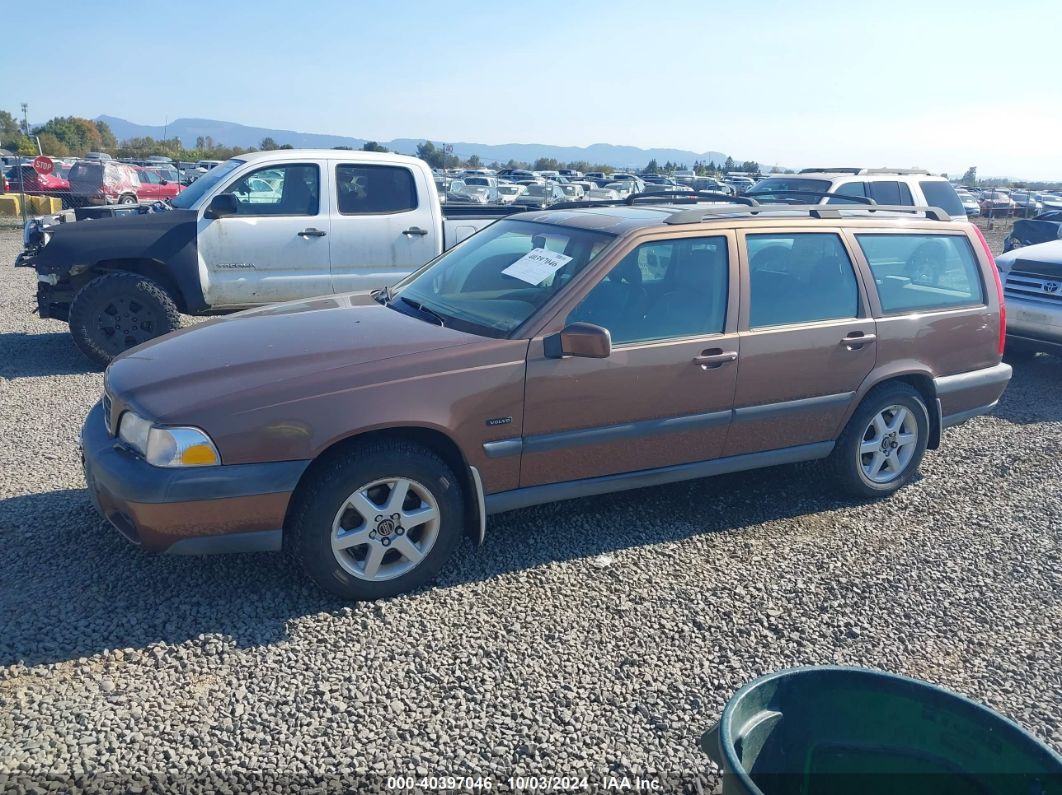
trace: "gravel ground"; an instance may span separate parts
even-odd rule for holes
[[[853,503],[826,497],[814,466],[782,468],[520,511],[492,519],[484,549],[463,544],[437,587],[381,603],[345,606],[320,594],[278,554],[195,559],[145,556],[97,518],[82,487],[75,441],[82,418],[101,391],[101,374],[88,371],[61,324],[32,316],[33,272],[11,269],[18,233],[0,231],[0,590],[0,791],[15,787],[15,779],[132,791],[169,788],[285,790],[336,783],[365,791],[384,789],[387,775],[488,776],[503,790],[510,775],[585,774],[593,787],[614,773],[654,778],[668,791],[712,791],[719,778],[696,744],[736,688],[757,675],[792,665],[838,663],[871,666],[930,680],[988,704],[1062,752],[1062,392],[1062,360],[1045,357],[1020,367],[997,413],[946,432],[942,450],[927,455],[921,479],[885,503]]]

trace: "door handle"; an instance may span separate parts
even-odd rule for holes
[[[403,231],[402,234],[408,236],[424,236],[428,234],[428,231],[415,226]]]
[[[305,238],[312,237],[322,237],[326,235],[325,231],[314,228],[307,228],[297,233],[297,235]]]
[[[702,354],[693,358],[693,363],[698,365],[705,369],[714,369],[731,362],[735,361],[738,357],[737,351],[724,351],[718,348],[703,351]]]
[[[860,350],[864,344],[872,343],[876,341],[877,335],[873,333],[851,332],[842,339],[840,343],[850,350]]]

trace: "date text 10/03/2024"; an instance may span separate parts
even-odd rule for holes
[[[497,781],[489,777],[425,776],[397,776],[387,778],[387,789],[394,790],[429,791],[433,790],[446,791],[490,791],[495,790],[521,792],[573,792],[596,791],[637,792],[659,791],[663,788],[657,779],[620,776],[607,776],[595,781],[585,776],[513,776]]]

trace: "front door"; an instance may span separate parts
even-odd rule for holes
[[[381,163],[348,163],[334,161],[330,163],[336,212],[333,219],[330,241],[331,275],[332,289],[337,292],[371,289],[393,284],[434,257],[439,250],[441,231],[437,227],[429,197],[435,189],[433,184],[418,184],[416,173],[405,165]]]
[[[198,224],[198,245],[207,303],[213,307],[244,306],[311,297],[332,292],[329,265],[329,219],[327,194],[321,191],[322,177],[320,163],[284,163],[260,168],[235,178],[221,192],[235,194],[238,208],[237,215],[216,219],[200,218]]]
[[[824,442],[834,439],[859,387],[876,363],[875,323],[867,308],[867,300],[839,230],[809,232],[773,231],[739,236],[748,275],[742,303],[741,357],[735,402],[734,421],[726,447],[726,456]]]
[[[653,240],[637,246],[614,265],[567,315],[565,323],[589,322],[609,329],[614,346],[608,359],[545,358],[542,337],[532,341],[528,359],[520,486],[532,486],[713,459],[722,453],[730,421],[738,363],[736,260],[730,235],[710,235]]]

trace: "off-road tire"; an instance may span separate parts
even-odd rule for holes
[[[132,273],[119,272],[102,275],[85,284],[74,296],[69,311],[69,327],[75,343],[85,356],[99,367],[105,367],[118,354],[137,344],[180,328],[180,313],[173,299],[162,286],[146,277]],[[137,330],[135,338],[127,336],[121,345],[115,342],[113,333],[108,333],[100,318],[116,302],[134,302],[144,314],[144,322]]]
[[[914,478],[924,455],[930,434],[930,415],[921,394],[909,384],[891,381],[873,388],[864,398],[839,437],[831,454],[825,461],[826,470],[837,488],[846,495],[872,499],[889,496]],[[917,424],[918,436],[916,449],[899,476],[886,483],[873,482],[865,474],[857,451],[873,418],[885,408],[894,405],[904,406],[912,413]]]
[[[359,444],[315,465],[295,495],[284,529],[285,547],[315,583],[326,591],[347,600],[364,601],[386,598],[418,588],[432,581],[447,561],[463,535],[464,503],[460,482],[450,466],[430,449],[407,441],[382,439]],[[421,562],[405,574],[386,581],[371,581],[355,577],[340,564],[332,548],[333,523],[340,509],[354,492],[365,484],[391,477],[408,478],[427,488],[439,506],[440,523],[434,544]]]

